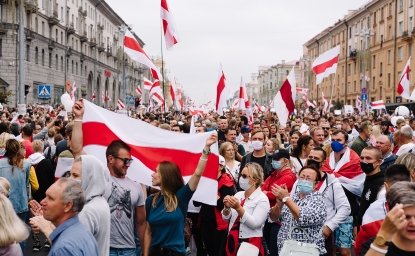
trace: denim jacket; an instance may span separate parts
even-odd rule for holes
[[[2,158],[0,161],[0,176],[6,178],[10,182],[11,186],[9,197],[10,201],[11,201],[15,211],[19,214],[28,211],[28,194],[29,174],[30,166],[29,162],[25,161],[24,160],[23,169],[19,169],[19,168],[15,166],[11,166],[8,161],[8,158]]]

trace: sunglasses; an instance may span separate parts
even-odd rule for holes
[[[330,128],[328,127],[322,127],[323,130],[330,130]]]
[[[125,166],[127,166],[131,164],[133,160],[134,159],[128,158],[122,158],[117,156],[113,156],[113,157],[122,161]]]

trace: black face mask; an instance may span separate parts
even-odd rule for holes
[[[318,169],[320,169],[321,162],[319,162],[313,159],[307,159],[307,165],[313,166]]]
[[[373,163],[360,162],[361,170],[362,168],[363,172],[367,174],[370,173],[374,171],[374,167]]]

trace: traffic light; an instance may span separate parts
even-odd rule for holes
[[[25,95],[26,97],[29,93],[29,90],[30,86],[29,85],[25,85]]]

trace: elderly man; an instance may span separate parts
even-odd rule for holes
[[[399,138],[401,145],[401,146],[397,152],[396,153],[396,154],[398,157],[403,154],[410,152],[414,152],[415,145],[412,139],[413,135],[412,134],[412,128],[408,125],[404,125],[400,130],[400,134]]]
[[[381,135],[377,138],[376,143],[376,148],[377,148],[381,151],[382,155],[383,161],[380,167],[381,171],[385,171],[387,168],[393,164],[397,158],[397,156],[396,155],[392,153],[392,144],[389,136],[385,135]]]
[[[78,213],[82,210],[85,203],[85,197],[80,183],[70,178],[61,178],[50,187],[46,192],[46,198],[41,201],[41,204],[44,218],[52,223],[56,228],[50,235],[50,239],[52,243],[51,249],[48,255],[50,256],[81,255],[99,255],[98,249],[96,241],[92,235],[81,223],[78,218]],[[43,218],[41,217],[33,217],[36,218]]]
[[[314,146],[315,145],[318,147],[323,147],[325,141],[324,130],[320,127],[316,127],[311,130],[310,135],[312,138],[314,142]]]

